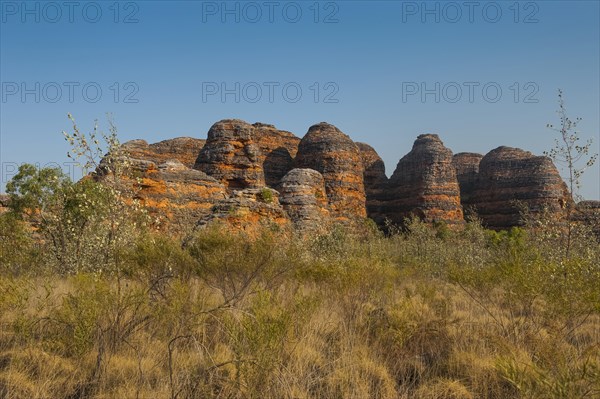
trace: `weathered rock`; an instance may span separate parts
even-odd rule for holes
[[[472,197],[476,184],[479,171],[479,164],[484,155],[476,153],[463,152],[453,155],[453,163],[455,168],[458,181],[459,182],[461,203],[465,212],[466,213],[470,211],[470,207],[472,204]]]
[[[522,207],[534,213],[538,212],[545,208],[552,214],[562,216],[568,201],[572,201],[567,188],[550,158],[543,156],[536,156],[529,152],[516,148],[501,146],[491,151],[482,158],[479,165],[479,171],[476,185],[471,197],[471,203],[485,226],[495,229],[501,229],[522,225],[521,216]]]
[[[219,121],[210,128],[205,146],[201,150],[195,164],[194,168],[202,171],[223,184],[230,190],[239,190],[249,188],[257,188],[265,185],[260,150],[255,139],[253,126],[241,120],[233,119]]]
[[[363,175],[366,199],[367,215],[379,224],[383,222],[384,219],[380,211],[382,203],[381,200],[383,193],[387,186],[388,179],[385,173],[385,164],[374,148],[367,144],[363,143],[357,142],[361,157],[363,166]]]
[[[231,197],[222,200],[218,202],[212,207],[211,212],[200,219],[197,224],[196,228],[201,229],[213,223],[219,223],[233,230],[240,231],[252,232],[261,226],[271,226],[275,225],[281,227],[289,226],[290,221],[279,201],[279,195],[277,191],[266,187],[240,190],[233,191]]]
[[[317,228],[328,218],[329,214],[327,207],[327,199],[325,187],[325,182],[322,175],[318,172],[312,169],[302,169],[298,168],[290,171],[282,178],[279,187],[280,196],[279,200],[290,219],[294,222],[295,226],[302,230],[308,230]]]
[[[455,169],[452,162],[452,153],[435,134],[422,134],[415,141],[412,150],[399,161],[386,190],[383,199],[383,214],[395,224],[403,224],[405,217],[416,216],[427,222],[445,222],[449,224],[463,223],[463,214],[460,202],[460,192]]]
[[[200,171],[189,168],[176,159],[171,159],[158,165],[150,160],[127,157],[127,161],[130,169],[128,174],[121,177],[120,183],[123,191],[133,199],[137,200],[161,226],[174,230],[180,229],[184,230],[194,225],[199,218],[207,214],[215,203],[227,197],[225,187],[214,179]],[[95,177],[100,181],[105,181],[112,175],[99,172]],[[137,152],[138,156],[143,155]]]
[[[319,172],[323,175],[329,207],[333,217],[340,219],[346,219],[366,216],[366,203],[361,156],[358,146],[346,135],[332,125],[323,122],[310,127],[307,133],[300,142],[296,159],[296,168],[310,168]]]
[[[181,137],[162,141],[157,143],[149,144],[144,140],[134,140],[124,143],[123,147],[131,158],[148,160],[158,164],[160,164],[170,159],[177,159],[187,167],[192,168],[199,154],[205,143],[205,140],[188,137]]]
[[[207,141],[196,161],[195,168],[203,171],[221,182],[230,190],[236,190],[248,188],[258,188],[267,185],[274,187],[279,181],[293,166],[293,158],[296,153],[299,139],[290,132],[277,130],[274,126],[260,123],[252,125],[240,120],[223,120],[214,124],[209,131]]]
[[[272,125],[261,123],[255,123],[251,126],[255,127],[254,136],[260,151],[260,161],[263,167],[265,182],[267,186],[275,188],[283,176],[293,168],[294,159],[297,152],[300,139],[290,132],[279,130]]]

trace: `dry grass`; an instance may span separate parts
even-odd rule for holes
[[[544,249],[531,238],[497,237],[476,229],[441,237],[424,226],[413,225],[412,234],[385,237],[367,230],[352,234],[341,229],[304,239],[268,230],[253,240],[219,231],[203,231],[182,249],[178,242],[158,237],[140,237],[138,245],[121,253],[125,271],[119,275],[80,273],[69,276],[0,274],[0,396],[13,399],[53,398],[390,398],[421,399],[600,398],[600,309],[597,292],[600,273],[596,258],[577,257],[577,270],[566,269],[563,278],[549,275],[561,265],[542,256]]]

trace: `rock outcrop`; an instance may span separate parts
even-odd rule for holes
[[[159,220],[159,227],[164,227],[175,230],[187,228],[194,225],[199,218],[209,213],[213,205],[218,201],[226,198],[226,190],[224,186],[203,172],[189,168],[177,159],[169,159],[158,164],[152,160],[157,159],[154,152],[131,151],[132,146],[130,142],[123,145],[127,153],[128,173],[121,177],[120,184],[122,190],[136,200],[147,210],[154,220]],[[106,172],[104,159],[95,177],[100,181],[106,181],[111,175]]]
[[[522,206],[532,212],[537,212],[545,208],[553,214],[562,215],[567,204],[571,197],[566,186],[550,158],[543,156],[536,156],[529,152],[516,148],[501,146],[491,151],[482,158],[479,164],[479,172],[471,200],[472,205],[485,226],[494,229],[502,229],[520,225]]]
[[[289,132],[278,130],[272,125],[257,123],[252,125],[242,120],[221,120],[214,124],[209,131],[206,143],[200,152],[195,163],[195,168],[204,172],[221,182],[230,190],[237,190],[249,188],[259,188],[266,185],[275,187],[279,181],[293,166],[293,159],[296,154],[300,139]]]
[[[241,120],[223,120],[216,123],[210,128],[206,142],[199,154],[194,167],[212,177],[223,184],[230,190],[240,190],[248,188],[257,188],[265,185],[264,173],[261,160],[260,149],[255,139],[253,126]]]
[[[329,213],[327,206],[327,200],[324,177],[314,169],[302,169],[298,168],[290,171],[281,180],[279,187],[280,196],[279,200],[285,211],[296,227],[302,230],[310,230],[318,228],[328,219]]]
[[[479,164],[484,155],[476,153],[463,152],[454,155],[453,161],[460,189],[460,197],[464,212],[466,214],[471,211],[472,200],[472,196],[476,186],[479,170]]]
[[[388,179],[385,173],[385,164],[374,148],[367,144],[358,142],[357,145],[360,151],[363,167],[363,175],[366,199],[367,215],[381,225],[383,218],[380,212],[382,203],[381,200],[388,182]]]
[[[557,217],[564,216],[567,205],[573,203],[566,187],[551,160],[516,148],[500,147],[483,156],[475,153],[452,153],[435,134],[419,135],[411,151],[400,159],[391,178],[386,178],[384,162],[369,144],[357,143],[334,126],[323,122],[312,126],[301,140],[293,134],[264,123],[250,124],[234,118],[217,122],[209,130],[207,139],[179,138],[149,144],[143,140],[133,140],[122,145],[135,174],[129,183],[134,197],[138,199],[155,215],[163,217],[170,224],[192,224],[199,219],[199,227],[216,220],[245,229],[250,224],[268,222],[279,225],[292,224],[300,230],[309,230],[332,222],[347,222],[369,216],[381,226],[387,219],[396,224],[403,224],[405,217],[416,216],[427,222],[445,222],[451,226],[464,223],[463,211],[476,214],[488,228],[501,229],[519,225],[521,206],[535,212],[544,208]],[[599,207],[579,205],[574,218],[578,220],[595,220]]]
[[[324,179],[329,208],[332,216],[338,219],[350,219],[366,216],[366,201],[361,156],[359,148],[348,136],[332,125],[323,122],[310,127],[307,133],[300,142],[296,159],[296,167],[313,169],[321,173]]]
[[[199,220],[196,227],[198,229],[204,228],[213,223],[218,223],[229,229],[240,231],[245,231],[251,234],[260,226],[273,226],[284,227],[290,225],[290,220],[279,202],[278,191],[264,187],[258,188],[239,190],[234,191],[232,195],[218,202],[211,208],[211,212],[206,215]]]
[[[449,224],[463,223],[463,214],[460,202],[460,192],[451,150],[445,147],[437,135],[433,134],[424,134],[419,136],[415,142],[411,151],[400,160],[389,182],[383,198],[383,212],[393,223],[402,224],[405,218],[412,216],[416,216],[427,222],[445,222]]]
[[[272,125],[261,123],[254,123],[253,126],[255,128],[254,135],[260,151],[260,161],[263,167],[265,183],[270,187],[276,187],[281,179],[293,168],[294,160],[297,152],[300,139],[290,132],[279,130]]]
[[[151,161],[156,164],[160,164],[168,160],[173,159],[179,160],[183,164],[189,168],[193,167],[198,156],[205,143],[205,140],[186,137],[180,137],[172,139],[161,141],[157,143],[149,144],[144,140],[134,140],[124,143],[122,147],[133,159],[141,159]]]

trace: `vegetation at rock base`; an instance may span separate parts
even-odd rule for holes
[[[215,225],[191,234],[183,247],[181,240],[146,230],[128,231],[131,241],[115,241],[113,246],[90,244],[96,255],[82,257],[69,268],[55,259],[54,241],[32,237],[46,234],[43,226],[32,232],[11,211],[1,216],[2,231],[0,289],[0,396],[10,398],[475,398],[592,398],[600,396],[600,245],[585,230],[573,235],[570,257],[565,261],[560,235],[552,233],[552,224],[538,222],[538,228],[493,232],[472,221],[461,231],[411,221],[407,230],[384,236],[369,224],[347,228],[337,226],[309,236],[266,226],[252,237]],[[81,231],[84,243],[105,230]]]

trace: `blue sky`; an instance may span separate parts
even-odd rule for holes
[[[389,176],[419,133],[437,133],[454,152],[469,151],[485,153],[500,145],[519,147],[540,154],[553,145],[553,133],[544,126],[557,122],[557,88],[563,88],[570,115],[584,118],[580,125],[581,136],[595,138],[594,152],[600,152],[600,9],[598,1],[476,2],[470,10],[464,2],[350,1],[325,2],[304,1],[210,2],[192,1],[78,2],[70,9],[61,2],[17,2],[1,0],[0,79],[2,86],[0,125],[1,188],[11,176],[14,165],[24,162],[43,164],[69,162],[61,131],[70,128],[65,114],[72,113],[82,128],[89,129],[96,118],[103,124],[106,112],[112,113],[122,141],[140,137],[150,142],[178,136],[205,137],[210,126],[220,119],[233,118],[270,123],[303,137],[309,126],[324,120],[337,126],[355,140],[370,143],[384,159]],[[600,165],[586,173],[581,194],[587,199],[600,199]]]

